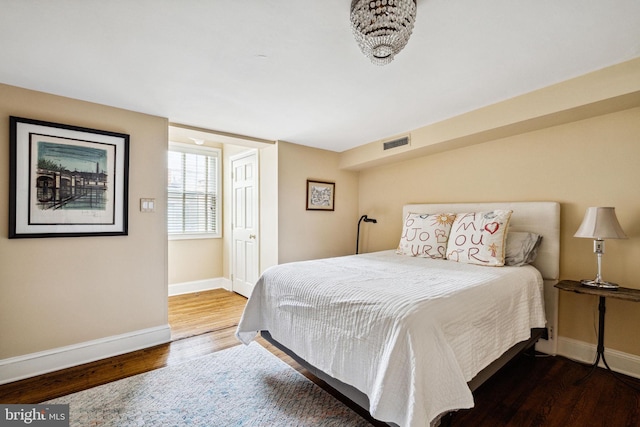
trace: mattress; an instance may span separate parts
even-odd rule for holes
[[[257,283],[246,307],[236,333],[237,337],[247,345],[262,330],[268,330],[273,338],[319,369],[339,380],[353,386],[368,396],[372,417],[403,426],[425,426],[447,411],[473,407],[473,397],[467,382],[514,344],[529,338],[531,328],[545,327],[545,320],[542,276],[534,267],[489,267],[398,255],[393,250],[374,253],[284,264],[266,270]]]

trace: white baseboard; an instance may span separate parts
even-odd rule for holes
[[[535,350],[549,355],[555,356],[557,353],[557,341],[556,337],[551,338],[551,335],[549,340],[544,339],[540,339],[536,342],[535,346]]]
[[[165,343],[171,341],[171,331],[169,325],[150,328],[58,348],[0,360],[0,384],[3,384],[79,365]]]
[[[168,295],[172,296],[203,291],[222,288],[229,290],[231,289],[231,282],[228,278],[220,277],[216,278],[173,284],[169,285]]]
[[[558,337],[558,350],[557,354],[584,363],[592,363],[595,361],[597,346],[592,344],[564,337]],[[605,357],[609,366],[612,370],[631,377],[640,378],[640,356],[630,354],[610,349],[605,348]],[[604,364],[600,361],[599,366],[605,368]]]
[[[44,351],[0,360],[0,384],[3,384],[67,368],[169,342],[171,338],[171,331],[168,324],[163,326],[136,331],[120,335],[108,337]],[[169,285],[169,296],[208,290],[222,288],[231,290],[231,280],[224,278],[214,278],[212,279]]]

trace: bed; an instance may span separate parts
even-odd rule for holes
[[[444,414],[473,406],[473,391],[511,358],[534,343],[539,351],[555,355],[555,325],[557,321],[557,292],[553,287],[559,276],[559,204],[552,202],[513,202],[509,203],[413,204],[404,206],[401,221],[412,213],[505,213],[503,247],[508,232],[528,232],[542,236],[534,262],[520,266],[490,267],[471,262],[454,262],[462,250],[449,252],[443,260],[430,256],[406,256],[395,250],[278,265],[265,271],[257,283],[245,309],[236,336],[247,344],[260,333],[346,396],[370,412],[373,417],[391,425],[408,426],[435,425]],[[494,229],[485,224],[482,236],[493,236]]]

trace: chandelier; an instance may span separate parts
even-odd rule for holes
[[[416,15],[416,0],[352,0],[350,14],[351,26],[356,40],[362,52],[376,65],[385,65],[391,62],[396,54],[400,52],[406,45],[412,32]]]

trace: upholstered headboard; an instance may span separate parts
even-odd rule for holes
[[[408,204],[403,207],[403,219],[409,212],[424,213],[452,213],[477,212],[498,209],[504,209],[513,211],[509,225],[509,230],[534,232],[543,236],[536,260],[533,264],[541,273],[544,279],[558,280],[559,273],[560,205],[555,202],[506,202],[502,203],[463,203],[441,204]]]
[[[555,338],[555,333],[557,321],[557,291],[554,287],[559,277],[560,239],[560,205],[556,202],[493,202],[491,203],[466,203],[408,204],[403,207],[403,219],[409,212],[424,213],[458,213],[487,211],[497,209],[509,209],[513,211],[508,230],[533,232],[543,236],[534,265],[541,273],[545,281],[545,306],[547,317],[547,328],[549,332],[549,340],[541,340],[537,347],[541,351],[555,355],[557,346]]]

